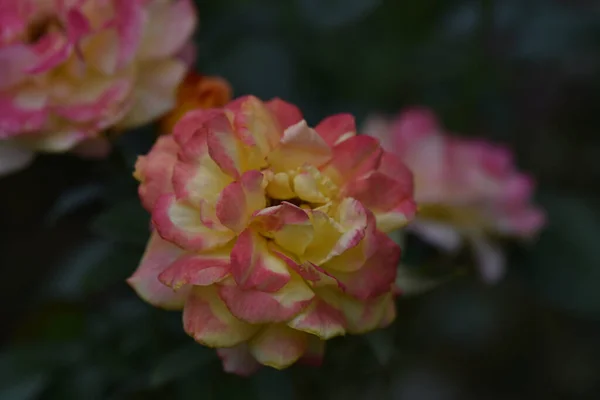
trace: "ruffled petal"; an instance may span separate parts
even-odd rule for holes
[[[134,89],[131,108],[123,119],[119,122],[119,126],[123,128],[129,128],[145,124],[161,116],[173,108],[175,104],[176,91],[180,82],[184,79],[187,67],[182,61],[171,59],[164,60],[140,65],[139,72]]]
[[[261,366],[251,354],[246,343],[243,343],[230,348],[218,348],[216,351],[222,362],[224,371],[242,376],[249,376],[255,373]]]
[[[254,170],[245,172],[241,177],[239,181],[233,182],[223,189],[216,203],[216,214],[222,224],[238,234],[245,229],[249,222],[252,215],[266,206],[266,199],[263,186],[263,176],[261,172]]]
[[[330,177],[339,186],[357,176],[363,175],[376,169],[379,165],[382,154],[382,150],[377,140],[368,136],[358,135],[343,141],[334,147],[331,161],[327,165],[322,168],[322,172]]]
[[[183,248],[190,250],[203,251],[213,249],[223,245],[230,241],[235,235],[232,231],[223,231],[212,229],[203,225],[198,208],[192,206],[183,201],[178,201],[173,194],[166,194],[159,197],[152,212],[152,220],[160,235],[167,240],[177,244]]]
[[[89,83],[80,88],[76,93],[72,93],[69,97],[68,102],[53,107],[52,109],[57,115],[76,123],[91,123],[106,118],[111,119],[110,116],[119,116],[125,101],[131,90],[131,83],[126,80],[103,80]]]
[[[207,154],[194,161],[180,161],[175,164],[173,171],[173,188],[178,198],[183,199],[195,204],[206,202],[214,206],[217,202],[223,191],[232,181],[231,177],[221,171],[215,162]]]
[[[317,167],[328,161],[331,157],[331,149],[327,144],[314,129],[308,127],[307,122],[303,120],[289,127],[285,130],[279,146],[275,150],[269,154],[268,159],[271,169],[275,172],[283,172],[293,170],[306,164]]]
[[[306,211],[290,203],[284,201],[281,205],[265,208],[258,212],[253,219],[252,225],[260,231],[263,236],[273,240],[275,244],[288,251],[296,255],[302,255],[307,247],[312,241],[314,236],[314,232],[310,218]]]
[[[187,254],[179,258],[161,273],[158,278],[163,284],[175,290],[178,290],[187,285],[208,286],[221,280],[230,272],[230,249],[224,248],[212,252]]]
[[[378,328],[382,325],[391,323],[390,318],[390,302],[394,301],[392,293],[388,293],[372,300],[364,301],[358,300],[346,295],[339,295],[338,300],[338,305],[346,318],[347,324],[347,332],[353,334],[362,334]]]
[[[267,108],[271,111],[276,118],[279,123],[280,127],[284,130],[293,125],[301,121],[303,118],[302,114],[298,108],[294,105],[290,103],[284,101],[278,98],[275,98],[266,103]]]
[[[374,240],[377,244],[377,249],[373,251],[371,256],[365,261],[361,268],[351,272],[343,272],[329,268],[330,273],[338,280],[343,287],[344,292],[360,300],[365,300],[375,298],[391,291],[396,278],[398,264],[400,259],[400,247],[391,239],[387,235],[377,231],[374,236]]]
[[[291,277],[285,262],[274,254],[269,250],[267,240],[262,236],[251,229],[247,229],[239,235],[231,253],[231,272],[239,288],[248,290],[253,289],[260,291],[271,292],[276,292],[281,289],[290,281]]]
[[[299,276],[292,274],[292,278],[286,285],[276,292],[270,293],[254,290],[245,290],[241,289],[234,284],[225,284],[219,288],[219,292],[221,297],[235,316],[243,320],[254,324],[278,322],[283,322],[288,320],[301,311],[311,302],[315,295],[314,293]]]
[[[172,183],[173,172],[174,166],[177,160],[177,145],[171,136],[161,136],[157,141],[148,155],[144,156],[139,156],[136,163],[134,176],[140,181],[140,185],[138,189],[138,193],[146,210],[152,211],[158,198],[162,195],[173,191]]]
[[[352,137],[356,136],[356,126],[354,117],[350,114],[338,114],[329,117],[320,122],[315,129],[327,144],[332,147]]]
[[[144,25],[144,31],[139,52],[139,57],[144,60],[151,59],[159,59],[175,55],[178,51],[182,49],[192,34],[197,24],[197,18],[192,1],[188,0],[177,0],[168,2],[152,2],[149,7],[148,12],[152,23]]]
[[[149,241],[139,266],[133,275],[127,279],[127,283],[133,288],[142,299],[155,306],[167,309],[182,309],[191,287],[180,287],[177,292],[159,281],[158,276],[172,263],[180,257],[184,252],[182,249],[162,239],[157,233],[153,233]]]
[[[38,90],[33,90],[29,91],[22,91],[16,97],[12,98],[5,95],[0,95],[0,139],[5,139],[27,132],[34,132],[42,128],[47,122],[49,115],[49,111],[47,107],[48,99],[48,95]]]
[[[276,118],[266,106],[260,100],[253,96],[244,96],[230,103],[226,108],[234,113],[234,119],[233,123],[236,131],[245,145],[255,148],[259,151],[262,157],[266,157],[278,144],[282,135],[283,131]]]
[[[333,219],[324,212],[313,210],[310,215],[314,231],[314,240],[305,248],[304,258],[308,261],[316,265],[320,265],[327,261],[331,256],[331,251],[336,245],[342,236],[343,232],[343,228]]]
[[[26,69],[26,72],[33,74],[40,74],[48,71],[66,61],[73,51],[73,45],[63,33],[57,32],[48,32],[39,40],[34,44],[31,48],[36,57],[34,64]]]
[[[232,347],[248,340],[256,333],[259,327],[241,321],[232,315],[217,294],[217,290],[214,286],[197,286],[192,289],[185,304],[183,315],[184,330],[198,342],[209,347]]]
[[[345,317],[341,311],[333,306],[316,297],[309,306],[287,324],[292,328],[315,335],[324,340],[330,339],[336,336],[344,335],[345,331],[346,321]]]
[[[278,369],[283,369],[289,366],[298,360],[306,350],[307,346],[307,334],[295,330],[281,324],[271,324],[266,327],[257,334],[249,343],[249,349],[254,358],[260,363]]]
[[[121,68],[130,63],[136,55],[142,36],[142,29],[144,25],[144,11],[139,1],[118,1],[114,3],[115,10],[114,13],[115,17],[112,22],[117,32],[119,41],[119,48],[117,65]]]
[[[207,138],[208,150],[211,157],[223,172],[235,179],[239,179],[241,175],[246,169],[246,157],[242,143],[238,138],[229,120],[225,114],[221,113],[220,115],[216,115],[204,123],[207,130]]]

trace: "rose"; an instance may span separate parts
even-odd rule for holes
[[[324,340],[347,333],[360,333],[388,325],[395,317],[394,284],[400,249],[385,233],[402,226],[413,216],[416,208],[412,198],[412,176],[406,167],[392,155],[383,151],[376,139],[366,136],[357,136],[353,116],[342,114],[327,118],[314,129],[309,127],[296,107],[277,99],[264,103],[253,97],[243,97],[220,109],[190,111],[175,125],[173,135],[161,137],[147,156],[139,157],[135,175],[141,181],[139,192],[144,206],[151,212],[154,230],[141,264],[129,282],[142,298],[157,306],[183,310],[184,329],[199,342],[217,348],[227,371],[248,375],[262,364],[283,369],[299,359],[315,362],[321,359]]]

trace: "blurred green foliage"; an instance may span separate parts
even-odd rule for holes
[[[453,133],[484,137],[513,147],[520,165],[540,179],[540,203],[548,210],[549,225],[532,247],[511,246],[509,275],[501,284],[489,288],[465,270],[437,288],[426,284],[427,294],[399,298],[397,322],[389,329],[360,337],[332,339],[322,369],[295,366],[284,372],[264,369],[249,380],[224,374],[215,353],[196,344],[182,332],[180,314],[154,309],[137,298],[123,280],[135,270],[148,236],[149,218],[136,200],[136,182],[130,177],[136,156],[147,152],[155,137],[154,127],[144,127],[119,138],[115,154],[106,162],[81,161],[67,156],[42,156],[31,169],[0,181],[2,234],[0,260],[7,274],[0,288],[6,300],[0,370],[0,399],[290,399],[400,399],[404,400],[497,399],[595,399],[600,397],[600,264],[598,199],[600,171],[600,123],[600,8],[595,1],[523,0],[400,1],[396,0],[224,0],[197,1],[202,23],[196,37],[199,50],[197,70],[229,79],[238,95],[249,93],[265,98],[277,96],[298,104],[312,124],[332,112],[353,112],[361,123],[370,112],[393,113],[410,104],[431,106]],[[429,249],[413,245],[403,259],[415,264]]]

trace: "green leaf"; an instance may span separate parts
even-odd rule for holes
[[[259,400],[269,400],[290,399],[294,399],[294,390],[293,383],[291,379],[289,371],[280,371],[269,368],[262,368],[253,378],[253,380]]]
[[[104,259],[117,247],[114,243],[104,240],[91,240],[77,248],[70,254],[66,258],[63,262],[59,264],[50,280],[44,287],[41,294],[42,297],[47,298],[75,300],[85,295],[84,284],[87,275]]]
[[[86,293],[91,293],[101,291],[123,282],[134,272],[140,261],[143,255],[143,249],[137,246],[131,246],[122,244],[115,246],[96,264],[91,268],[85,276],[83,282],[83,287]]]
[[[259,400],[255,385],[254,386],[252,379],[226,373],[222,372],[218,376],[214,378],[214,390],[215,398],[221,400],[235,400],[239,399],[250,400]]]
[[[395,348],[393,331],[390,329],[382,329],[370,333],[364,336],[367,343],[374,353],[375,357],[382,366],[388,365],[394,354]]]
[[[0,384],[0,399],[7,400],[31,400],[38,399],[43,390],[46,388],[49,382],[49,377],[43,373],[39,373],[21,378],[11,382],[5,386]]]
[[[104,187],[98,183],[91,183],[63,192],[58,198],[45,217],[45,223],[50,226],[56,224],[58,220],[81,207],[89,205],[102,198]]]
[[[191,342],[168,353],[161,359],[157,363],[150,375],[150,384],[153,386],[159,386],[164,384],[184,377],[188,375],[192,372],[205,366],[216,359],[214,351],[204,347],[195,342]]]
[[[320,28],[330,29],[354,23],[366,16],[381,4],[381,0],[297,0],[298,5],[308,22]]]
[[[150,220],[148,213],[142,207],[140,201],[136,198],[132,198],[119,203],[114,206],[99,216],[94,222],[92,226],[92,231],[102,237],[110,239],[119,242],[127,243],[145,246],[149,236]]]
[[[590,205],[583,199],[557,193],[546,193],[541,196],[540,201],[547,211],[548,225],[542,233],[537,244],[523,261],[524,267],[530,270],[532,284],[538,293],[549,302],[574,313],[600,320],[600,292],[597,287],[600,280],[600,253],[598,249],[598,239],[600,235],[600,218]]]
[[[455,275],[440,277],[433,277],[419,272],[419,268],[405,265],[399,265],[396,280],[396,285],[401,291],[403,296],[410,296],[423,294],[434,289],[443,283],[449,281]]]

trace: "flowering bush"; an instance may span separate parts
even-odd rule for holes
[[[418,217],[411,225],[411,229],[425,239],[448,251],[457,249],[465,238],[473,246],[484,278],[490,281],[499,279],[505,269],[502,254],[490,239],[495,235],[506,235],[528,238],[536,234],[544,222],[544,212],[529,203],[535,185],[531,178],[515,169],[511,154],[506,148],[480,140],[462,139],[445,134],[431,111],[419,107],[402,112],[393,122],[380,117],[374,117],[366,123],[365,132],[380,139],[384,148],[400,157],[413,172],[415,181],[415,198],[419,205]]]
[[[183,58],[188,40],[196,24],[195,12],[189,0],[73,0],[57,1],[21,0],[0,0],[0,155],[0,174],[9,172],[24,165],[31,160],[35,151],[60,152],[68,150],[85,140],[97,136],[99,132],[116,125],[124,128],[143,124],[159,116],[172,108],[176,89],[187,68]]]
[[[412,176],[408,169],[392,155],[382,150],[377,140],[368,136],[357,136],[353,116],[342,114],[327,118],[313,129],[309,127],[296,107],[278,99],[265,103],[253,97],[243,97],[220,109],[190,111],[176,124],[172,135],[160,137],[148,155],[138,158],[135,175],[140,182],[139,193],[144,207],[151,212],[154,230],[141,263],[129,282],[142,298],[154,305],[170,309],[183,309],[184,330],[198,342],[217,349],[226,371],[247,375],[261,365],[284,368],[299,360],[318,363],[324,350],[324,340],[347,333],[360,333],[386,326],[395,318],[394,282],[401,249],[384,233],[405,225],[413,217],[416,207],[412,197]]]

